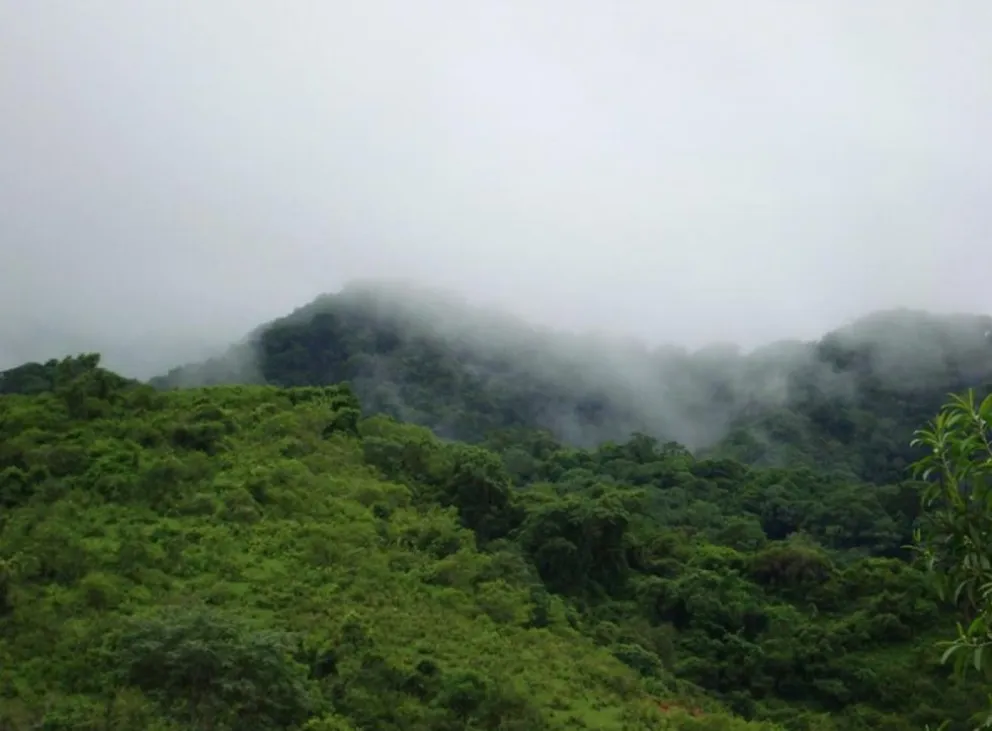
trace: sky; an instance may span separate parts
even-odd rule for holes
[[[572,330],[594,330],[693,347],[721,340],[749,346],[788,337],[811,338],[872,310],[900,307],[988,313],[992,310],[992,145],[992,43],[992,4],[986,0],[692,0],[475,0],[222,0],[175,2],[148,0],[0,0],[0,367],[85,350],[104,351],[108,363],[136,375],[151,375],[238,339],[253,328],[353,279],[401,278],[447,288],[545,324]]]

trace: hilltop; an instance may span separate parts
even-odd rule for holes
[[[919,510],[918,487],[909,481],[871,487],[838,473],[749,465],[727,458],[703,458],[643,434],[588,450],[566,445],[546,432],[503,430],[480,446],[438,438],[424,427],[361,414],[361,404],[349,386],[291,387],[244,385],[160,391],[101,370],[96,355],[24,366],[0,380],[0,718],[9,729],[384,729],[546,729],[828,731],[917,729],[948,719],[956,731],[985,703],[984,685],[952,679],[934,643],[952,633],[956,614],[937,603],[928,578],[902,552]]]
[[[426,426],[442,437],[479,442],[501,429],[543,429],[569,444],[587,448],[642,432],[663,442],[675,441],[699,453],[731,457],[749,464],[838,470],[880,484],[901,480],[912,457],[908,446],[913,430],[934,414],[949,392],[992,387],[992,317],[973,315],[946,316],[906,310],[874,313],[811,342],[779,342],[745,354],[731,345],[716,345],[693,352],[671,347],[652,349],[636,342],[555,332],[469,303],[447,294],[413,287],[360,283],[323,297],[253,332],[224,358],[176,369],[152,382],[158,388],[238,383],[296,386],[350,382],[368,414],[381,413]]]

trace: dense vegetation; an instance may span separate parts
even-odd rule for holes
[[[955,659],[955,669],[959,676],[972,669],[986,681],[987,687],[992,684],[992,564],[990,548],[992,540],[992,394],[979,401],[972,389],[963,395],[953,395],[934,420],[916,432],[914,443],[926,449],[925,455],[913,465],[914,473],[926,479],[922,496],[923,513],[914,537],[914,548],[922,558],[928,574],[935,579],[939,596],[957,607],[964,619],[957,627],[957,637],[941,643],[947,647],[941,660]],[[992,696],[990,692],[988,709],[978,717],[980,728],[992,728]]]
[[[251,383],[163,391],[107,373],[94,355],[23,366],[0,377],[0,729],[25,729],[441,729],[775,729],[804,730],[966,728],[988,703],[980,677],[951,675],[938,642],[955,637],[956,621],[983,618],[987,524],[972,515],[984,458],[973,456],[986,422],[942,415],[914,448],[909,439],[954,390],[992,383],[985,319],[943,320],[902,313],[864,322],[815,344],[789,344],[754,354],[611,353],[489,320],[495,347],[442,306],[428,328],[423,303],[410,311],[371,293],[325,300],[261,331],[226,360],[175,372],[155,385],[240,380]],[[954,647],[982,659],[985,625],[970,622]],[[914,479],[909,464],[929,453],[948,457]],[[929,344],[913,358],[895,357],[899,342]],[[679,398],[655,419],[650,412],[666,389]],[[660,390],[637,401],[628,390],[653,384]],[[932,586],[936,576],[951,588],[945,602]],[[912,560],[915,530],[925,561]]]

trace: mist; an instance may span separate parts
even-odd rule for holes
[[[477,442],[504,428],[544,428],[565,443],[586,447],[625,441],[633,434],[645,434],[663,442],[674,441],[696,452],[716,447],[745,430],[747,444],[758,445],[767,464],[780,463],[783,429],[805,434],[809,431],[788,422],[807,410],[823,421],[846,418],[837,409],[858,412],[869,394],[923,404],[963,387],[992,383],[992,316],[936,314],[907,309],[880,311],[863,317],[816,340],[785,340],[748,350],[733,344],[712,344],[703,348],[651,347],[637,339],[552,329],[492,308],[476,305],[456,292],[398,281],[355,282],[336,293],[328,293],[257,329],[218,357],[179,367],[150,380],[159,389],[250,383],[297,386],[347,382],[355,389],[366,415],[383,414],[431,428],[439,437]]]
[[[988,312],[992,171],[990,146],[992,4],[978,0],[940,4],[915,0],[791,2],[766,0],[633,3],[577,2],[275,2],[215,0],[209,3],[110,2],[0,2],[0,368],[82,350],[103,352],[108,366],[142,378],[219,351],[258,326],[350,281],[399,277],[456,291],[475,304],[496,306],[539,325],[694,348],[720,341],[748,348],[783,339],[812,338],[868,312],[902,306],[942,312]]]

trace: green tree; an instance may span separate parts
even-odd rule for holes
[[[199,729],[278,729],[296,726],[306,719],[312,707],[306,669],[291,658],[292,645],[288,638],[276,632],[254,630],[242,622],[203,608],[174,610],[169,608],[154,616],[135,620],[117,637],[115,663],[125,683],[141,689],[177,720]]]
[[[941,598],[953,602],[963,613],[964,621],[958,624],[958,636],[947,644],[944,661],[954,658],[956,670],[962,672],[969,667],[992,680],[992,393],[979,403],[972,390],[962,396],[954,395],[928,426],[917,431],[913,444],[927,449],[929,453],[914,464],[915,473],[927,483],[922,495],[923,519],[916,533],[917,547],[936,581]],[[982,728],[992,728],[992,712],[982,719]]]

